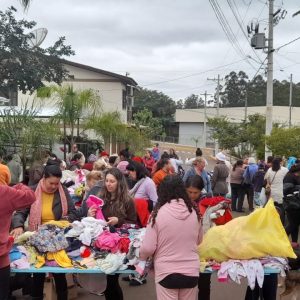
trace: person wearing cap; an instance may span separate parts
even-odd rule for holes
[[[226,157],[224,153],[220,152],[215,156],[217,161],[213,171],[212,182],[212,189],[214,196],[224,196],[228,193],[228,189],[227,178],[229,175],[229,170],[225,163],[226,159]]]
[[[100,151],[99,157],[103,159],[107,164],[109,160],[109,155],[106,151],[102,151],[101,153]]]

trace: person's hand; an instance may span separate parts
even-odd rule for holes
[[[119,220],[117,217],[109,217],[108,220],[107,224],[110,225],[112,225],[113,226],[118,224]]]
[[[14,238],[15,239],[23,233],[24,231],[23,227],[18,227],[14,229],[10,232],[10,236],[11,234]]]
[[[95,217],[96,216],[97,208],[95,207],[90,207],[87,214],[88,217]]]

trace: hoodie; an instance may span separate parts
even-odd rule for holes
[[[33,191],[20,183],[12,188],[7,186],[0,186],[0,241],[0,269],[6,267],[10,264],[8,254],[12,245],[13,241],[9,239],[9,231],[11,223],[11,217],[14,211],[23,208],[30,207],[35,200],[35,195]]]
[[[149,257],[153,257],[155,274],[155,281],[158,283],[167,276],[174,273],[179,273],[188,276],[199,276],[199,259],[197,255],[197,247],[202,240],[203,233],[202,230],[202,223],[198,221],[197,216],[195,211],[189,212],[183,200],[171,200],[171,202],[165,204],[159,209],[154,226],[152,228],[152,221],[147,226],[145,236],[140,249],[140,258],[145,260]]]

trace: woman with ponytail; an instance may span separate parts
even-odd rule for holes
[[[158,202],[152,213],[140,251],[140,258],[145,260],[149,257],[153,257],[154,263],[155,277],[157,297],[158,300],[179,299],[195,299],[198,291],[199,263],[197,248],[202,239],[202,224],[200,214],[196,204],[189,199],[186,193],[182,179],[177,175],[167,175],[158,187]]]

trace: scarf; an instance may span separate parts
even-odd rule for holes
[[[134,198],[136,193],[137,193],[137,192],[139,188],[146,179],[147,178],[143,178],[139,180],[129,192],[130,196]]]
[[[31,205],[29,219],[29,230],[31,231],[35,231],[37,230],[39,225],[41,225],[42,207],[42,193],[45,192],[45,180],[44,178],[40,180],[35,192],[36,201]],[[62,208],[62,217],[63,217],[67,216],[68,210],[68,205],[66,196],[63,188],[61,184],[59,183],[58,189],[60,197]]]

